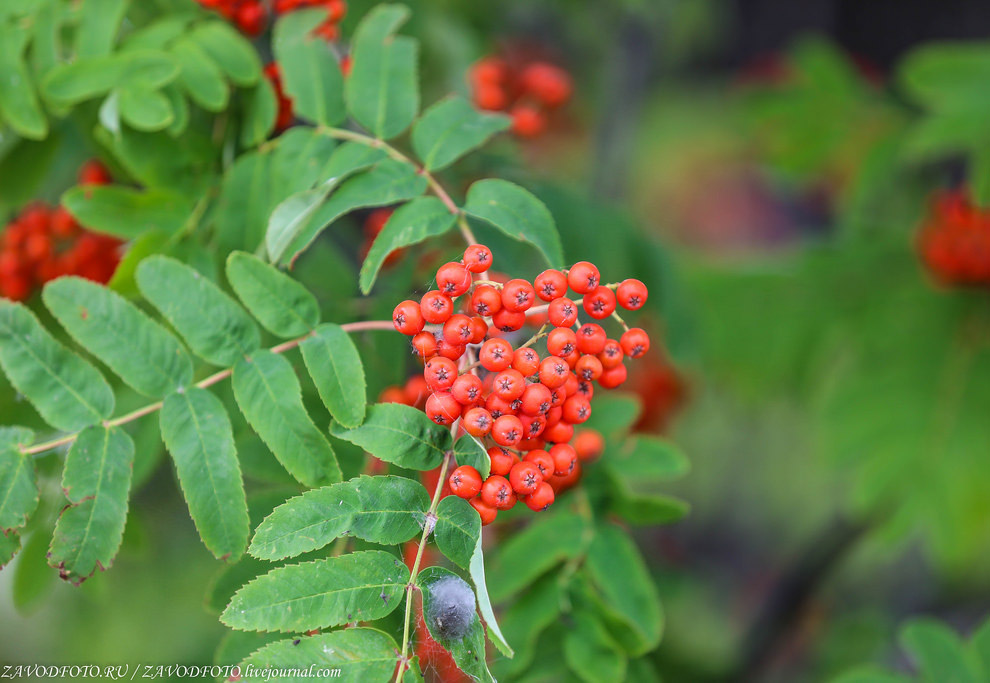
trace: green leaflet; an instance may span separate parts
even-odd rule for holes
[[[401,248],[422,242],[429,238],[443,234],[454,226],[457,217],[436,197],[420,197],[412,200],[398,208],[389,219],[382,231],[375,239],[362,265],[360,272],[360,286],[363,293],[368,295],[382,266],[390,253]]]
[[[254,251],[263,240],[269,214],[273,205],[273,189],[271,182],[271,155],[256,150],[239,156],[223,177],[215,218],[217,239],[220,247],[227,250],[240,249]],[[263,87],[264,80],[257,88]]]
[[[0,81],[0,121],[6,122],[12,129],[25,138],[40,140],[47,136],[49,129],[48,123],[32,84],[32,79],[24,58],[24,49],[26,41],[20,39],[19,34],[23,37],[23,31],[13,22],[0,21],[0,73],[4,74]]]
[[[161,91],[139,85],[128,85],[114,91],[118,96],[119,113],[122,119],[133,128],[140,131],[158,131],[170,126],[176,119],[176,115],[168,99]]]
[[[0,570],[7,565],[21,548],[21,542],[20,535],[15,531],[6,531],[0,530]]]
[[[975,683],[984,680],[981,663],[973,650],[967,649],[956,633],[942,622],[929,618],[919,618],[911,621],[901,630],[899,639],[926,680],[958,681],[962,683]]]
[[[481,534],[479,533],[469,564],[469,571],[471,579],[474,585],[479,611],[487,627],[487,635],[489,639],[499,650],[504,656],[511,657],[515,654],[500,629],[496,619],[487,587]]]
[[[120,545],[126,520],[134,454],[134,443],[122,429],[93,426],[82,430],[67,454],[62,481],[62,487],[70,503],[59,516],[49,552],[49,564],[58,569],[62,578],[77,584],[89,577],[97,568],[104,569],[109,567]]]
[[[229,366],[260,347],[260,334],[254,322],[241,307],[213,283],[188,266],[172,258],[156,255],[146,259],[137,267],[136,280],[143,296],[150,301],[182,336],[193,351],[205,360],[219,366]]]
[[[293,113],[322,125],[333,126],[342,122],[346,117],[343,95],[344,81],[336,58],[326,40],[312,32],[326,17],[325,11],[316,8],[289,13],[279,19],[274,28],[273,49],[280,68],[286,93],[293,99]]]
[[[407,541],[421,531],[430,502],[428,494],[421,484],[405,477],[389,476],[362,476],[348,481],[309,491],[288,500],[272,512],[257,528],[249,550],[251,555],[263,559],[278,560],[321,548],[340,536],[349,535],[371,542],[392,545]]]
[[[237,403],[248,422],[264,441],[289,473],[298,480],[309,487],[340,481],[342,476],[334,451],[326,439],[313,423],[302,403],[301,390],[298,380],[289,362],[284,358],[267,351],[252,353],[251,359],[243,359],[234,366],[232,384]]]
[[[221,70],[198,44],[187,38],[182,37],[171,45],[171,53],[179,66],[179,83],[193,101],[206,110],[216,112],[223,111],[229,100],[230,90]]]
[[[288,639],[269,644],[255,652],[241,663],[242,669],[252,665],[257,670],[300,670],[308,672],[311,666],[317,671],[339,669],[344,680],[368,682],[389,681],[395,669],[397,645],[392,637],[378,630],[362,627],[345,629],[298,639]],[[271,681],[311,681],[310,677],[273,677]]]
[[[624,680],[627,668],[627,660],[605,627],[592,612],[581,610],[573,614],[574,626],[565,633],[563,646],[565,658],[570,668],[580,679],[589,683],[597,683],[605,681],[618,683]]]
[[[362,362],[353,340],[339,325],[327,323],[318,327],[311,336],[304,340],[300,345],[305,364],[326,407],[337,422],[346,427],[356,427],[364,421],[366,410],[366,384]]]
[[[234,443],[231,424],[221,401],[211,393],[203,389],[193,387],[181,393],[171,394],[165,399],[160,418],[162,436],[175,464],[180,484],[192,518],[205,545],[216,557],[225,560],[238,558],[246,547],[249,530],[247,503]]]
[[[83,0],[79,10],[80,21],[75,35],[76,39],[75,54],[80,58],[105,56],[110,54],[118,31],[127,9],[128,0]]]
[[[0,427],[0,532],[12,532],[8,535],[13,538],[12,530],[17,529],[25,525],[37,506],[39,499],[33,456],[21,453],[21,447],[30,444],[33,437],[32,431],[23,427]],[[7,539],[7,546],[11,545],[13,540]],[[4,545],[4,540],[0,538],[0,546]],[[4,559],[1,551],[0,560]]]
[[[244,119],[242,123],[240,139],[241,144],[248,148],[254,147],[265,141],[271,133],[276,123],[278,108],[276,94],[272,85],[268,80],[263,78],[247,92],[246,97],[247,101]]]
[[[190,39],[199,45],[226,74],[234,84],[242,87],[253,86],[261,77],[261,63],[256,51],[249,41],[235,30],[232,26],[221,20],[200,23],[189,34]]]
[[[495,134],[510,128],[511,118],[505,115],[480,112],[462,97],[454,96],[440,101],[425,111],[414,127],[412,133],[413,148],[427,170],[437,171],[453,163],[465,154],[483,145]]]
[[[467,569],[481,533],[481,522],[479,514],[467,501],[456,496],[447,496],[440,501],[436,511],[437,519],[433,538],[441,552],[458,566]]]
[[[393,35],[399,26],[407,20],[410,10],[401,4],[378,4],[366,15],[355,31],[352,50],[352,67],[345,86],[347,106],[354,118],[380,139],[390,139],[402,133],[413,121],[419,108],[418,75],[418,42],[412,38]]]
[[[131,239],[153,230],[173,234],[180,230],[188,219],[193,208],[187,199],[174,191],[161,189],[141,190],[119,186],[110,185],[98,187],[73,187],[62,196],[62,203],[83,226],[96,231],[113,235],[125,239]]]
[[[408,569],[397,557],[382,551],[363,551],[329,559],[280,567],[251,581],[237,592],[221,616],[221,621],[232,628],[241,630],[298,632],[329,627],[351,622],[375,620],[391,613],[400,603],[409,575]]]
[[[423,412],[409,406],[397,404],[377,404],[370,406],[364,423],[357,428],[347,428],[336,422],[331,424],[331,435],[358,445],[376,457],[404,468],[419,470],[430,470],[440,465],[446,452],[452,448],[450,430],[434,423]]]
[[[57,279],[47,284],[43,291],[44,302],[55,317],[76,341],[107,365],[134,389],[148,396],[159,398],[190,383],[192,376],[191,360],[177,339],[167,330],[121,296],[104,287],[83,278],[71,276]]]
[[[48,424],[65,431],[75,431],[109,417],[114,407],[113,392],[98,370],[55,340],[41,325],[32,312],[23,305],[0,299],[0,363],[14,387],[29,399]]]
[[[233,252],[228,256],[226,270],[228,281],[244,305],[264,327],[277,336],[284,338],[297,337],[314,330],[320,319],[319,306],[314,296],[300,283],[254,256],[243,252]]]
[[[115,88],[135,85],[150,89],[160,88],[174,80],[179,75],[179,70],[173,59],[165,51],[140,49],[114,53],[106,56],[80,58],[71,62],[61,63],[50,70],[41,85],[45,98],[61,106],[68,106],[103,95]]]
[[[458,465],[466,465],[474,467],[481,475],[483,479],[487,479],[490,473],[491,461],[483,444],[478,439],[466,434],[457,439],[454,445],[454,454]]]
[[[561,267],[563,263],[563,251],[559,235],[552,216],[543,203],[528,191],[510,182],[498,179],[488,179],[475,182],[469,189],[464,209],[466,213],[490,223],[507,235],[517,240],[533,244],[552,267]]]
[[[541,578],[509,605],[502,614],[501,623],[507,638],[514,644],[515,653],[512,658],[504,662],[506,672],[514,676],[528,669],[537,655],[537,641],[542,632],[549,627],[561,616],[561,590],[557,577],[551,574]]]
[[[417,576],[416,583],[422,589],[423,617],[431,636],[452,655],[459,668],[476,680],[496,683],[487,667],[483,627],[475,609],[476,605],[470,586],[454,573],[444,568],[434,566],[423,569]],[[462,601],[466,597],[470,598],[469,606]]]

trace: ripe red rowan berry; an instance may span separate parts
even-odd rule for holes
[[[471,318],[463,314],[454,314],[443,324],[443,337],[450,345],[464,345],[471,342],[474,336],[474,327]]]
[[[422,316],[425,321],[434,324],[442,324],[453,314],[453,302],[449,297],[437,290],[432,290],[424,295],[421,300],[421,305]]]
[[[534,439],[540,436],[546,428],[546,420],[544,416],[540,415],[528,415],[524,414],[518,417],[523,427],[523,440],[530,439]]]
[[[474,498],[469,501],[472,507],[480,514],[482,526],[486,526],[494,522],[497,516],[497,509],[493,506],[488,505],[480,498]]]
[[[510,509],[516,503],[516,497],[509,482],[504,476],[498,475],[492,475],[482,484],[481,497],[482,502],[490,506],[500,510]]]
[[[547,350],[551,355],[559,357],[565,357],[575,352],[577,347],[577,340],[575,334],[571,329],[564,327],[558,327],[550,332],[547,338]]]
[[[490,433],[494,419],[486,408],[478,407],[473,407],[466,411],[462,417],[462,424],[465,430],[471,435],[478,438],[482,438],[486,436]]]
[[[489,448],[487,452],[489,456],[491,465],[490,466],[491,474],[504,476],[508,476],[515,463],[519,462],[519,456],[504,448],[498,446]]]
[[[493,392],[487,397],[485,405],[486,409],[491,413],[493,419],[509,414],[514,414],[515,412],[512,406],[512,402],[503,399]]]
[[[451,393],[458,402],[466,406],[473,406],[483,400],[483,390],[482,381],[476,376],[472,374],[461,374],[454,382],[451,388]]]
[[[437,354],[452,360],[457,360],[462,357],[466,349],[466,345],[462,344],[451,344],[441,335],[437,342]]]
[[[452,493],[462,498],[469,499],[479,494],[482,486],[482,479],[477,470],[473,467],[465,465],[456,468],[450,476],[448,482]]]
[[[577,462],[577,455],[573,447],[567,443],[558,443],[549,449],[549,453],[554,463],[554,474],[561,476],[569,474]]]
[[[514,415],[503,415],[494,421],[492,428],[491,435],[495,442],[499,445],[506,447],[514,447],[521,441],[524,435],[524,428],[522,423],[519,418]]]
[[[425,360],[436,354],[437,350],[437,341],[435,336],[432,332],[424,331],[414,335],[411,341],[411,346],[418,355]],[[419,314],[419,308],[416,304],[417,314]]]
[[[598,268],[589,262],[585,261],[581,261],[573,265],[568,272],[567,277],[569,288],[578,293],[584,294],[592,291],[599,286],[600,280],[600,274]]]
[[[562,443],[567,443],[573,438],[574,426],[562,420],[545,429],[542,436],[546,442],[555,444]]]
[[[523,312],[515,312],[507,310],[504,307],[492,316],[492,320],[495,327],[503,332],[511,332],[519,329],[526,323],[526,314]]]
[[[572,84],[570,76],[561,68],[545,62],[533,62],[525,67],[520,76],[519,80],[522,88],[547,107],[552,108],[561,106],[570,99],[572,92]]]
[[[539,470],[544,479],[547,479],[554,474],[554,462],[552,457],[546,450],[530,450],[523,458],[524,461],[533,463]]]
[[[568,328],[572,327],[577,320],[578,314],[578,307],[571,299],[564,297],[560,297],[551,301],[548,307],[548,319],[550,323],[556,327],[564,327]]]
[[[458,376],[457,366],[451,359],[440,356],[432,358],[425,363],[423,376],[426,380],[428,386],[435,391],[441,391],[450,389],[453,385]]]
[[[430,395],[426,403],[426,412],[429,418],[438,425],[448,425],[454,422],[461,415],[462,405],[448,392],[438,392]]]
[[[607,339],[602,351],[597,355],[604,369],[608,369],[613,368],[622,363],[624,357],[624,353],[619,342],[613,339]]]
[[[522,402],[521,409],[524,414],[533,416],[545,414],[550,410],[552,403],[552,393],[546,386],[541,383],[534,383],[528,385],[522,395]]]
[[[567,292],[567,278],[563,273],[555,269],[548,269],[539,274],[534,281],[534,285],[537,296],[544,301],[551,302],[555,299],[565,296]]]
[[[578,360],[575,366],[575,372],[580,379],[591,381],[598,379],[603,371],[603,365],[597,356],[590,355],[582,355]]]
[[[623,333],[620,339],[620,344],[625,354],[632,358],[640,358],[650,349],[650,342],[648,334],[642,328],[631,328]]]
[[[529,347],[517,349],[514,353],[512,367],[525,377],[530,377],[538,371],[540,359],[538,353],[533,349]]]
[[[584,429],[576,434],[572,444],[578,457],[579,461],[589,461],[594,459],[601,455],[604,451],[605,445],[604,439],[600,432],[592,429]]]
[[[637,279],[626,279],[620,284],[616,290],[616,298],[620,306],[628,310],[638,310],[646,303],[648,296],[648,291],[644,283]]]
[[[539,372],[539,378],[541,383],[551,389],[555,389],[562,386],[567,380],[567,378],[570,373],[570,369],[566,362],[559,358],[553,357],[548,357],[541,362]]]
[[[510,114],[512,118],[512,131],[517,135],[524,138],[530,138],[538,136],[543,133],[546,127],[546,119],[545,114],[538,109],[530,105],[524,104],[518,104],[511,109]]]
[[[607,336],[603,328],[597,324],[593,323],[586,323],[579,328],[577,332],[577,348],[581,353],[595,355],[601,353],[605,346],[607,340]]]
[[[436,279],[439,291],[452,298],[459,296],[467,291],[470,287],[472,283],[471,275],[464,265],[453,262],[449,262],[440,267],[437,273]]]
[[[591,415],[592,409],[589,401],[581,395],[567,397],[562,407],[563,411],[562,416],[564,420],[571,424],[580,424],[585,422]]]
[[[405,335],[414,335],[422,331],[424,326],[424,317],[421,311],[420,305],[415,302],[410,300],[406,300],[397,305],[393,312],[393,323],[396,330]]]
[[[378,403],[397,403],[410,405],[405,392],[402,388],[395,386],[391,386],[385,388],[378,397]]]
[[[80,168],[78,175],[78,181],[80,185],[102,185],[109,184],[112,180],[109,172],[103,164],[97,160],[93,159],[84,163]]]
[[[603,319],[609,316],[615,311],[616,305],[616,297],[612,290],[603,286],[599,286],[583,296],[583,308],[592,318],[599,319]]]
[[[503,286],[502,293],[502,306],[504,310],[515,312],[523,312],[529,309],[532,305],[535,299],[535,292],[533,287],[528,281],[521,279],[512,279]]]
[[[473,244],[466,249],[463,258],[465,268],[470,272],[475,273],[482,273],[490,269],[493,263],[493,258],[492,253],[488,247],[478,244]]]
[[[421,407],[425,404],[426,399],[430,392],[428,384],[422,375],[415,375],[408,379],[404,388],[405,393],[409,404],[414,406]]]
[[[505,401],[512,401],[521,397],[526,388],[526,379],[516,370],[509,368],[496,375],[493,381],[492,392]]]
[[[471,318],[473,334],[470,343],[475,344],[479,344],[484,341],[488,333],[489,326],[482,317],[475,316]]]
[[[509,481],[512,488],[515,493],[521,496],[528,495],[536,491],[539,486],[543,481],[543,477],[537,466],[531,462],[522,461],[515,464],[512,468],[509,475]]]
[[[475,103],[480,109],[492,111],[498,111],[504,109],[508,101],[508,97],[502,88],[496,85],[483,84],[474,90],[474,99]]]
[[[626,381],[627,377],[627,370],[625,366],[621,364],[617,366],[604,371],[598,380],[599,385],[606,389],[616,388]]]
[[[554,502],[555,496],[553,489],[546,481],[540,483],[535,492],[523,498],[523,502],[533,511],[545,511]]]
[[[489,285],[479,285],[472,293],[470,304],[471,310],[481,316],[490,317],[499,311],[502,307],[501,293],[496,289]]]

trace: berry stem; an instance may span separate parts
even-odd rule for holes
[[[406,587],[406,601],[404,619],[402,646],[398,661],[395,683],[400,683],[407,664],[411,634],[411,621],[413,592],[416,586],[416,582],[424,554],[428,538],[433,529],[431,520],[435,520],[435,515],[440,499],[449,466],[453,458],[453,451],[445,453],[438,480],[426,518],[427,520],[417,549],[417,553],[411,570],[409,582]],[[451,438],[455,441],[460,418],[451,425]]]
[[[624,331],[629,331],[629,328],[626,322],[619,315],[616,311],[612,311],[611,315],[622,327]]]
[[[164,404],[161,400],[112,419],[103,421],[103,426],[108,428],[122,425],[131,422],[161,409]],[[22,454],[27,455],[39,454],[64,445],[72,444],[81,432],[77,431],[52,440],[31,445],[21,449]],[[341,328],[347,332],[354,332],[374,330],[394,330],[393,322],[389,321],[364,321],[341,324]],[[233,368],[227,368],[205,378],[194,385],[199,388],[207,388],[227,378],[232,374]],[[313,333],[308,333],[300,337],[284,342],[269,349],[271,353],[280,354],[295,348]]]

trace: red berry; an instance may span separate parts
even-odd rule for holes
[[[434,393],[427,399],[425,410],[428,416],[435,423],[441,425],[448,425],[454,422],[461,414],[461,404],[448,392]]]
[[[492,427],[491,435],[497,444],[506,447],[512,447],[517,445],[522,439],[524,435],[524,429],[522,423],[519,418],[514,415],[503,415],[495,420]]]
[[[549,455],[553,458],[554,464],[554,474],[561,476],[569,474],[577,462],[577,455],[573,447],[566,443],[558,443],[549,450]]]
[[[540,359],[538,353],[533,349],[528,347],[517,349],[514,353],[512,367],[525,377],[530,377],[538,371]]]
[[[555,424],[546,428],[543,434],[543,438],[549,443],[560,444],[565,444],[573,438],[574,426],[562,420]]]
[[[540,382],[528,385],[523,393],[521,409],[524,414],[532,416],[545,414],[549,411],[552,405],[552,391]]]
[[[511,344],[507,341],[503,339],[489,339],[482,344],[479,354],[479,359],[482,367],[491,372],[499,372],[509,368],[513,361],[513,352]]]
[[[592,429],[584,429],[576,434],[573,444],[576,453],[580,461],[587,461],[595,459],[603,453],[605,446],[604,439],[600,432]]]
[[[236,12],[235,21],[244,33],[253,36],[260,34],[263,31],[265,23],[265,12],[263,7],[260,2],[247,2],[239,7]]]
[[[524,104],[520,104],[513,107],[510,113],[512,120],[512,129],[515,134],[524,138],[530,138],[538,136],[543,133],[546,127],[546,119],[545,114],[538,109],[530,105]]]
[[[462,423],[465,430],[471,435],[478,438],[482,438],[490,433],[493,422],[493,418],[487,409],[479,407],[473,407],[466,411],[462,417]]]
[[[103,164],[97,160],[90,160],[83,164],[80,168],[78,176],[78,181],[80,185],[104,185],[110,183],[112,179],[109,172]]]
[[[493,255],[489,248],[483,245],[477,244],[472,244],[464,252],[463,260],[465,268],[470,272],[475,273],[483,273],[492,267],[493,261]]]
[[[648,334],[642,328],[632,328],[624,332],[620,339],[620,344],[625,354],[632,358],[640,358],[650,349],[650,342]]]
[[[474,405],[483,400],[483,387],[482,382],[477,376],[468,373],[460,375],[454,382],[451,388],[451,392],[455,399],[463,405],[468,406]]]
[[[547,107],[552,108],[561,106],[570,99],[572,92],[572,81],[566,71],[554,65],[543,62],[534,62],[526,67],[520,75],[520,86]]]
[[[570,372],[570,368],[564,360],[554,357],[548,357],[543,360],[540,365],[539,374],[540,382],[552,390],[562,386],[566,382]]]
[[[497,516],[497,510],[495,507],[488,505],[480,498],[472,498],[469,502],[480,515],[482,526],[486,526],[494,522]]]
[[[550,323],[556,327],[564,327],[568,328],[572,327],[577,320],[578,314],[578,310],[577,306],[571,299],[564,297],[559,297],[551,302],[548,307],[548,318]]]
[[[518,417],[523,427],[523,434],[524,440],[530,439],[534,439],[540,436],[546,427],[546,418],[542,415],[528,415],[524,414]]]
[[[526,314],[523,312],[514,312],[503,308],[495,313],[491,318],[495,327],[503,332],[511,332],[519,329],[526,323]]]
[[[414,335],[411,341],[411,345],[415,352],[423,359],[427,359],[436,354],[437,350],[437,341],[435,336],[432,332],[424,331]],[[419,308],[416,304],[418,314]]]
[[[524,461],[533,463],[539,470],[544,479],[547,479],[554,474],[554,461],[547,451],[541,449],[529,451],[523,459]]]
[[[577,340],[575,334],[571,329],[564,327],[558,327],[550,332],[547,338],[547,350],[551,355],[559,357],[566,357],[573,353],[577,347]]]
[[[441,391],[451,389],[458,376],[457,367],[453,360],[440,356],[429,359],[425,365],[424,370],[424,377],[429,387],[435,391]]]
[[[475,89],[474,94],[474,101],[477,106],[482,109],[492,111],[499,111],[504,109],[508,103],[508,99],[504,90],[497,85],[483,84]]]
[[[617,366],[604,371],[598,380],[599,385],[604,388],[609,389],[616,388],[625,382],[627,378],[627,370],[625,366],[621,364]]]
[[[600,284],[600,274],[598,268],[589,262],[582,261],[574,264],[568,272],[567,279],[569,287],[575,292],[583,294],[593,291]]]
[[[555,496],[553,489],[546,481],[540,483],[535,492],[523,498],[523,502],[532,510],[537,512],[546,510],[554,502]]]
[[[378,402],[383,403],[390,403],[409,404],[409,402],[405,392],[402,388],[395,386],[391,386],[382,391],[378,398]]]
[[[539,486],[543,481],[543,477],[537,466],[531,462],[522,461],[515,464],[512,468],[509,475],[509,481],[514,492],[519,495],[527,495],[536,491]]]
[[[479,344],[484,341],[488,331],[488,325],[482,317],[476,316],[471,318],[472,336],[470,343],[475,344]]]
[[[492,387],[492,392],[501,398],[506,401],[512,401],[521,397],[526,388],[527,384],[523,375],[516,370],[510,368],[501,372],[495,376]]]
[[[473,64],[470,70],[470,75],[472,82],[479,84],[500,84],[504,82],[508,75],[508,65],[501,59],[497,57],[487,57]]]
[[[560,270],[548,269],[539,274],[534,281],[534,285],[537,296],[544,301],[550,302],[565,295],[567,291],[567,278]]]
[[[562,419],[569,423],[574,424],[580,424],[585,422],[591,415],[592,409],[589,401],[581,395],[567,397],[563,405]]]
[[[442,335],[437,341],[437,354],[446,358],[453,360],[457,360],[462,357],[466,349],[466,345],[462,344],[450,344]]]
[[[471,342],[474,335],[474,327],[471,318],[462,314],[454,314],[443,324],[443,337],[450,345],[464,345]]]
[[[492,474],[504,476],[508,476],[515,463],[519,462],[519,456],[504,448],[495,446],[488,449],[488,453],[491,464],[490,469]]]
[[[61,238],[68,238],[73,236],[79,231],[79,225],[68,211],[64,207],[60,206],[54,210],[51,219],[51,226],[53,234]]]
[[[637,279],[625,279],[618,287],[616,291],[616,298],[620,306],[628,310],[638,310],[646,303],[648,296],[648,291],[644,283]]]
[[[439,291],[453,298],[459,296],[467,291],[470,287],[472,282],[471,275],[463,264],[451,262],[441,266],[437,273],[436,279]]]
[[[591,355],[582,355],[577,362],[575,366],[575,371],[580,378],[589,381],[594,381],[603,373],[603,365],[601,361],[598,357]]]
[[[521,279],[513,279],[504,285],[502,291],[502,306],[504,310],[515,312],[523,312],[529,309],[532,305],[535,299],[535,292],[533,287],[528,281]]]
[[[612,339],[608,339],[598,357],[604,369],[610,369],[622,363],[624,357],[624,353],[621,346],[618,341]]]
[[[500,310],[502,306],[501,293],[496,289],[489,285],[478,285],[472,294],[470,304],[471,310],[481,316],[490,317]]]
[[[393,323],[396,330],[405,335],[414,335],[422,331],[424,326],[424,317],[420,305],[415,302],[410,300],[406,300],[397,305],[393,312]]]
[[[477,470],[473,467],[465,465],[456,468],[450,476],[448,480],[451,492],[459,497],[467,499],[472,498],[479,494],[482,486],[482,479]]]
[[[592,291],[586,294],[583,298],[583,308],[592,318],[599,319],[603,319],[611,315],[614,311],[616,307],[616,298],[614,293],[606,287],[602,286],[598,286]]]
[[[448,296],[437,290],[432,290],[424,295],[421,300],[421,305],[422,316],[425,321],[434,324],[442,324],[453,314],[453,302]]]
[[[604,330],[600,325],[593,323],[586,323],[579,328],[577,334],[577,348],[581,353],[595,355],[602,352],[605,346],[607,340],[607,336]]]
[[[516,497],[509,482],[504,476],[498,475],[492,475],[483,483],[481,491],[481,498],[482,502],[491,507],[501,510],[509,509],[516,503]]]

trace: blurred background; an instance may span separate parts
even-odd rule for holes
[[[896,639],[901,624],[915,615],[934,615],[965,638],[990,612],[990,300],[990,223],[975,206],[987,199],[990,103],[990,5],[972,0],[668,0],[583,3],[547,0],[478,3],[420,0],[409,30],[423,41],[424,102],[453,90],[479,97],[471,66],[494,57],[511,66],[541,60],[562,67],[574,82],[572,98],[529,128],[495,144],[474,161],[486,174],[507,176],[537,191],[555,214],[569,259],[594,258],[607,280],[636,276],[651,285],[652,327],[664,339],[649,362],[630,372],[630,386],[645,402],[638,429],[665,433],[687,453],[693,471],[672,491],[692,508],[676,525],[641,529],[637,535],[660,588],[666,614],[665,639],[653,657],[665,681],[825,681],[866,662],[904,673],[913,670]],[[212,661],[223,632],[213,603],[189,587],[209,585],[219,568],[196,537],[170,471],[156,455],[139,464],[124,544],[114,568],[73,589],[44,565],[55,509],[41,511],[15,563],[0,574],[0,661],[139,661],[201,663]],[[319,291],[329,319],[345,320],[339,292],[353,291],[363,228],[358,217],[351,236],[316,246],[321,258],[337,264],[333,283],[313,256],[300,264],[301,277]],[[9,213],[31,196],[56,200],[90,147],[59,145],[51,171],[24,191],[0,163],[0,208]],[[405,378],[404,370],[378,367],[376,391]],[[42,482],[58,491],[57,461],[44,457]],[[341,28],[346,38],[369,2],[355,1]],[[391,346],[363,349],[369,366]],[[144,441],[160,450],[153,424]]]

